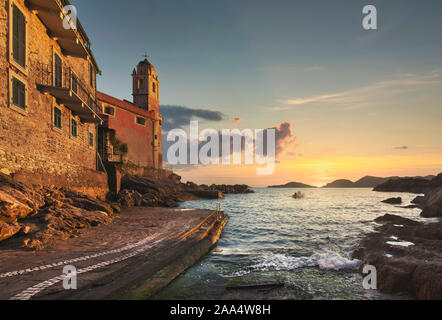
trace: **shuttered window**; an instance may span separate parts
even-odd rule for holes
[[[55,107],[54,108],[54,126],[59,129],[62,129],[62,119],[61,110],[59,108]]]
[[[26,109],[26,88],[25,84],[16,78],[12,76],[12,103],[16,106],[24,110]]]
[[[14,61],[24,68],[26,68],[26,22],[25,17],[22,12],[18,9],[16,5],[13,5],[12,14],[13,15],[12,22],[12,32],[13,36],[12,43],[12,53]]]
[[[56,54],[53,56],[55,57],[54,64],[54,85],[57,87],[62,87],[62,61],[60,57]]]
[[[71,136],[75,138],[79,137],[78,136],[77,120],[76,122],[73,118],[71,121]]]
[[[78,94],[78,80],[75,74],[72,73],[71,76],[71,88],[74,93]]]
[[[92,147],[94,146],[94,134],[91,132],[89,132],[89,146]]]

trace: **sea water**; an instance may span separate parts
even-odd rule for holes
[[[226,195],[221,201],[222,210],[229,215],[230,219],[215,249],[152,298],[157,299],[379,299],[398,298],[384,295],[374,290],[365,290],[362,285],[362,277],[358,272],[361,261],[352,258],[351,254],[360,239],[367,233],[372,232],[377,223],[372,220],[387,213],[423,221],[419,216],[420,209],[409,209],[380,202],[388,197],[403,197],[403,205],[408,205],[416,195],[404,193],[382,193],[363,188],[315,189],[301,189],[305,196],[301,199],[293,199],[292,194],[300,189],[255,188],[253,194]],[[228,286],[257,284],[262,283],[283,283],[283,286],[272,290],[225,290]],[[195,208],[216,209],[217,200],[198,200],[182,203],[181,208]]]

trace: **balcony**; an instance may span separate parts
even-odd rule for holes
[[[36,63],[35,69],[36,73],[36,77],[37,89],[43,93],[49,94],[55,97],[59,103],[64,105],[68,108],[84,122],[87,123],[101,123],[104,121],[99,117],[100,109],[95,99],[95,96],[75,74],[69,66],[63,65],[60,71],[56,76],[52,65],[47,65],[40,63]]]
[[[86,58],[90,55],[90,43],[88,38],[78,21],[77,28],[64,28],[63,23],[66,16],[63,12],[63,8],[67,5],[69,5],[69,1],[65,0],[27,0],[26,2],[29,9],[35,14],[36,14],[46,27],[50,36],[58,41],[63,50],[65,55],[69,55],[77,57]]]

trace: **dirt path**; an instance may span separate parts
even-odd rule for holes
[[[224,214],[213,211],[154,208],[144,208],[124,212],[109,225],[83,230],[78,237],[55,243],[43,251],[11,250],[0,247],[0,299],[98,299],[125,298],[129,299],[146,298],[168,283],[199,259],[217,240],[228,218]],[[65,290],[62,285],[64,277],[63,268],[68,265],[74,266],[77,271],[78,290]]]

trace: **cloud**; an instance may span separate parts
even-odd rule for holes
[[[236,117],[232,119],[232,124],[235,124],[240,123],[244,120],[243,119],[239,117]]]
[[[272,128],[276,130],[275,134],[276,138],[276,153],[277,155],[292,147],[296,140],[296,137],[293,132],[292,125],[288,122],[284,122],[279,125],[279,126]]]
[[[285,100],[281,101],[282,103],[290,105],[300,105],[305,104],[330,100],[335,98],[344,96],[344,93],[335,93],[337,94],[323,95],[307,98],[301,98]]]
[[[191,120],[195,119],[199,119],[218,122],[223,120],[225,116],[222,112],[203,109],[194,109],[183,106],[171,105],[160,105],[160,112],[163,116],[164,120],[163,123],[163,130],[166,132],[171,130],[175,128],[182,128],[187,125],[188,125]]]
[[[366,106],[371,99],[379,99],[380,94],[388,95],[402,93],[408,91],[416,90],[421,87],[428,86],[442,85],[442,69],[436,69],[432,71],[424,74],[400,74],[397,78],[375,82],[366,86],[339,92],[308,97],[277,100],[286,106],[269,108],[268,111],[276,111],[287,110],[294,106],[304,105],[318,102],[333,103],[350,110]]]
[[[394,149],[399,150],[406,150],[410,148],[407,146],[397,146],[399,147],[395,147]]]
[[[284,152],[292,149],[296,140],[296,137],[293,132],[292,126],[289,122],[284,122],[274,127],[265,129],[264,128],[263,143],[264,148],[263,152],[264,156],[267,155],[267,131],[271,129],[275,129],[275,155],[278,156]],[[162,140],[163,141],[162,146],[163,158],[166,163],[167,161],[167,152],[170,146],[174,144],[174,141],[167,141],[167,133],[163,133]],[[222,156],[222,145],[223,137],[222,132],[218,132],[218,136],[220,149],[219,152],[220,156]],[[229,139],[227,148],[231,147],[230,148],[232,154],[233,148],[233,139]],[[244,151],[245,143],[243,137],[241,140],[241,151]],[[198,146],[198,151],[199,149],[208,142],[200,142]],[[187,149],[189,154],[190,147],[188,143]],[[188,153],[187,158],[189,163],[190,156]],[[196,165],[187,165],[196,168]],[[188,142],[189,144],[189,137],[187,137]],[[182,168],[181,164],[179,168]]]

